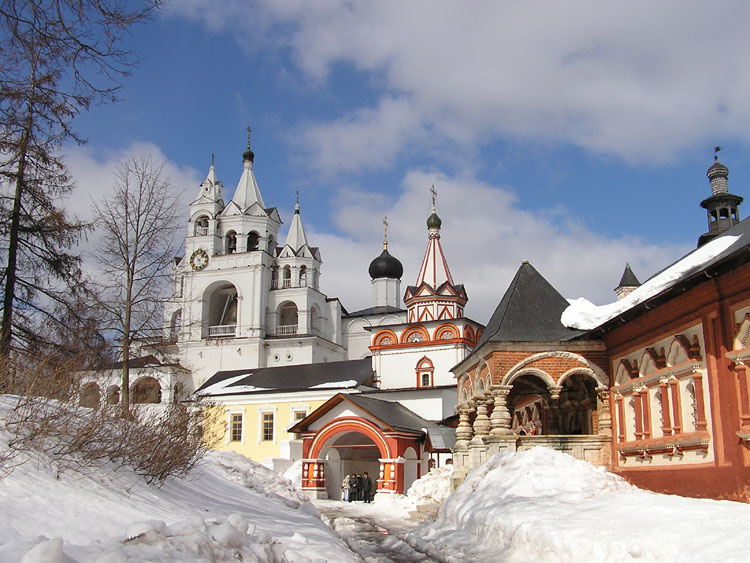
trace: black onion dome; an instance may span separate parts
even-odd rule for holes
[[[427,227],[430,228],[440,228],[442,223],[442,222],[438,215],[434,212],[433,212],[427,220]]]
[[[391,278],[400,279],[403,274],[403,267],[400,261],[394,257],[385,249],[380,255],[372,261],[368,269],[368,273],[372,279],[387,278]]]
[[[247,149],[243,152],[243,161],[254,161],[254,153],[251,149],[249,145],[248,145]]]

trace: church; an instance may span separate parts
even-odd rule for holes
[[[532,264],[524,260],[485,327],[463,315],[469,296],[463,284],[455,283],[440,242],[442,221],[436,212],[434,187],[432,214],[426,219],[426,250],[415,282],[401,291],[402,263],[389,253],[386,228],[381,252],[370,264],[372,307],[350,313],[339,300],[319,291],[324,252],[308,241],[298,200],[283,243],[278,236],[283,221],[276,208],[265,205],[254,171],[255,156],[248,142],[238,183],[227,204],[213,162],[190,207],[183,258],[176,259],[172,273],[173,293],[165,308],[164,339],[143,347],[144,355],[134,361],[131,394],[136,403],[179,403],[197,395],[211,403],[221,440],[215,447],[235,451],[282,471],[298,462],[305,491],[317,498],[339,498],[343,475],[367,472],[376,477],[378,493],[402,493],[432,466],[453,463],[455,484],[492,455],[545,445],[621,474],[632,483],[660,492],[748,501],[750,474],[750,339],[750,220],[740,221],[738,209],[743,198],[728,192],[728,169],[716,159],[707,172],[712,194],[700,203],[707,213],[708,231],[699,237],[696,249],[641,284],[628,264],[615,291],[618,300],[603,306],[565,299]],[[118,402],[117,365],[109,376],[81,386],[82,406]]]
[[[750,220],[740,221],[738,208],[743,198],[728,192],[728,169],[716,158],[707,173],[712,194],[700,203],[707,213],[709,230],[698,238],[698,247],[641,285],[628,265],[616,290],[618,301],[598,307],[584,300],[569,302],[529,263],[522,264],[471,353],[453,368],[457,381],[459,422],[453,450],[456,482],[496,452],[514,452],[544,445],[604,466],[643,488],[680,495],[750,501],[750,376],[746,367],[750,352]]]
[[[316,496],[337,498],[343,475],[367,471],[376,478],[379,492],[401,493],[432,465],[449,463],[454,437],[455,381],[450,369],[468,354],[482,334],[483,326],[463,316],[468,297],[463,285],[454,281],[440,242],[441,219],[435,211],[436,191],[432,190],[433,213],[426,220],[427,247],[416,281],[401,294],[402,263],[389,253],[386,227],[382,250],[370,263],[372,307],[349,313],[339,300],[320,292],[323,252],[309,242],[304,228],[299,197],[284,241],[278,238],[282,220],[276,208],[265,204],[254,170],[255,156],[248,142],[238,183],[228,203],[213,163],[190,208],[183,259],[177,260],[172,273],[173,293],[165,308],[165,341],[151,348],[161,364],[148,376],[163,397],[179,400],[195,393],[221,411],[220,423],[225,426],[219,448],[234,450],[281,471],[303,459],[304,488]]]

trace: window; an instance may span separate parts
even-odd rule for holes
[[[248,234],[247,241],[247,251],[254,251],[258,249],[259,241],[259,236],[257,232],[253,231]]]
[[[243,415],[238,413],[239,414],[231,414],[231,441],[242,441],[242,433]]]
[[[234,231],[230,231],[227,235],[227,240],[226,253],[229,254],[235,252],[237,248],[237,236]]]
[[[274,413],[263,413],[262,418],[262,441],[272,441],[274,438]]]
[[[427,372],[423,373],[422,373],[421,377],[422,379],[421,386],[424,387],[429,387],[430,385],[430,374]]]
[[[307,416],[307,412],[303,410],[296,410],[293,414],[293,420],[295,423],[298,422],[303,419]],[[299,433],[295,433],[294,436],[295,439],[300,439],[301,435]]]

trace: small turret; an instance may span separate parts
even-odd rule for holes
[[[626,263],[625,269],[618,285],[614,290],[619,300],[625,297],[640,286],[641,284],[633,272],[629,264]]]
[[[714,162],[707,172],[707,176],[711,186],[712,195],[704,200],[700,204],[707,212],[709,230],[698,238],[698,248],[721,234],[739,222],[738,206],[744,201],[742,197],[729,193],[728,186],[728,168],[718,161],[718,153],[722,148],[717,146],[715,150]]]

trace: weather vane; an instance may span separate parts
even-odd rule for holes
[[[715,152],[715,158],[714,156],[715,161],[718,161],[718,153],[721,149],[722,150],[720,146],[715,146],[714,150]]]

